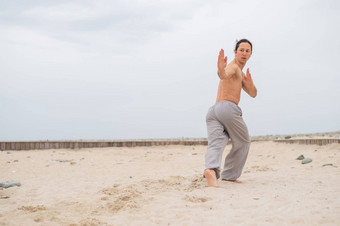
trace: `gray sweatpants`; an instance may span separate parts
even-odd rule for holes
[[[226,156],[224,166],[221,174],[221,178],[225,180],[235,180],[240,177],[241,173],[246,161],[250,145],[250,140],[247,127],[242,117],[242,112],[239,106],[232,102],[228,101],[222,101],[209,108],[206,118],[208,137],[208,145],[205,157],[205,169],[211,169],[215,170],[217,178],[220,178],[220,170],[222,155],[226,145],[227,145],[229,138],[231,139],[232,147],[228,155]]]

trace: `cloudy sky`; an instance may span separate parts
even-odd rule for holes
[[[335,131],[340,130],[340,73],[338,68],[340,57],[340,5],[338,0],[255,0],[238,1],[234,0],[192,0],[68,1],[0,1],[0,140],[118,139],[202,137],[206,137],[205,117],[208,109],[215,101],[219,79],[216,73],[217,52],[223,47],[227,56],[232,60],[235,41],[245,37],[253,42],[253,54],[245,68],[249,67],[258,90],[258,95],[254,100],[243,91],[240,104],[251,135],[305,133]]]

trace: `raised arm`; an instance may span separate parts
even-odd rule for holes
[[[227,65],[227,56],[224,56],[224,51],[222,48],[219,53],[217,65],[218,69],[218,72],[217,72],[220,79],[227,79],[236,74],[236,67],[226,67]]]
[[[245,92],[249,94],[248,95],[254,98],[257,96],[257,90],[253,82],[251,75],[249,71],[249,69],[248,67],[246,74],[247,75],[243,75],[242,83],[242,87]]]

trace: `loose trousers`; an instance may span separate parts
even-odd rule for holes
[[[235,180],[240,177],[247,158],[250,145],[250,140],[247,127],[242,117],[242,111],[240,107],[234,103],[229,101],[221,101],[209,108],[206,118],[208,137],[208,145],[205,157],[205,169],[213,169],[216,173],[217,179],[221,177],[224,180]],[[224,150],[228,142],[229,138],[231,139],[232,147],[225,159],[224,166],[220,176],[220,167]]]

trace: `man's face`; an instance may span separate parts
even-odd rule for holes
[[[237,60],[238,61],[245,64],[248,60],[250,58],[252,51],[251,53],[251,48],[250,44],[246,42],[241,42],[237,50],[236,52],[235,50],[235,57]]]

